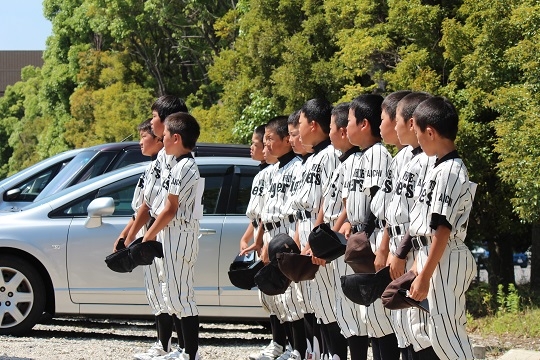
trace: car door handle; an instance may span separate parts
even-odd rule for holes
[[[199,231],[200,234],[203,235],[209,235],[216,234],[216,230],[214,229],[205,229],[201,228]]]

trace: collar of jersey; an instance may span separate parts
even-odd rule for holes
[[[265,162],[261,162],[259,165],[259,169],[262,170],[271,165]]]
[[[286,154],[278,158],[279,164],[279,168],[281,168],[283,167],[296,157],[296,154],[292,151],[291,151]]]
[[[422,146],[418,146],[415,148],[411,150],[413,151],[411,151],[413,155],[413,157],[423,152],[422,148],[420,147]]]
[[[313,146],[313,153],[316,154],[330,145],[331,143],[330,139],[328,138]]]
[[[189,153],[182,155],[181,156],[176,158],[177,162],[180,162],[182,159],[187,158],[193,158],[193,156],[190,151]]]
[[[302,162],[303,165],[307,160],[309,157],[313,155],[313,153],[306,153],[305,155],[301,156]]]
[[[354,146],[348,150],[339,157],[340,162],[344,162],[349,156],[353,154],[361,151],[359,147],[358,146]]]
[[[459,158],[459,155],[457,150],[453,150],[455,151],[452,151],[436,161],[434,167],[438,167],[437,166],[445,161],[457,158]]]

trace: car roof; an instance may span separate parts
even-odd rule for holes
[[[140,146],[139,142],[133,141],[127,141],[123,142],[108,143],[96,145],[87,148],[87,150],[98,151],[118,151],[123,149],[134,148],[140,148]]]
[[[250,157],[250,149],[248,145],[232,144],[197,143],[192,152],[195,157],[206,156],[215,156],[246,157]],[[123,149],[136,148],[140,148],[139,142],[131,141],[124,141],[126,142],[121,142],[101,144],[86,148],[87,150],[96,151],[118,151]]]
[[[250,147],[246,145],[232,144],[224,144],[202,143],[197,143],[195,147],[192,152],[195,157],[210,156],[216,156],[241,157],[250,157]]]

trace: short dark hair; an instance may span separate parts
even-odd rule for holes
[[[267,124],[262,124],[264,125],[260,125],[255,128],[254,133],[262,143],[263,139],[264,141],[264,136],[266,125]]]
[[[380,138],[381,111],[381,105],[383,101],[383,96],[376,94],[363,94],[353,99],[348,108],[353,110],[356,118],[356,123],[359,124],[365,118],[370,124],[371,132],[374,137]]]
[[[188,109],[186,105],[184,100],[175,96],[171,95],[165,95],[160,97],[155,101],[151,107],[151,110],[157,112],[161,122],[164,122],[166,117],[173,113],[179,112],[183,112],[187,113]]]
[[[332,105],[328,100],[321,98],[309,99],[302,107],[301,111],[305,116],[309,123],[316,121],[319,125],[325,134],[328,134],[330,130],[330,126]]]
[[[459,116],[457,111],[453,104],[445,97],[438,96],[428,98],[417,106],[412,116],[416,124],[423,133],[426,130],[427,126],[434,128],[440,136],[454,141],[456,138],[458,127]]]
[[[165,125],[167,130],[172,134],[178,134],[182,139],[184,147],[191,150],[195,147],[196,143],[200,134],[200,127],[197,121],[194,117],[187,113],[183,112],[177,112],[169,115],[165,120]]]
[[[396,111],[398,103],[401,99],[412,92],[409,90],[401,90],[391,93],[385,97],[382,103],[381,107],[382,111],[384,111],[389,115],[391,122],[395,121],[396,115]]]
[[[401,99],[398,104],[398,107],[400,107],[400,112],[405,122],[412,118],[414,112],[416,108],[420,103],[429,98],[433,96],[429,93],[423,92],[412,92]]]
[[[299,125],[299,121],[301,110],[297,110],[289,115],[288,120],[288,125],[292,125],[292,126],[296,127]]]
[[[142,122],[137,126],[137,131],[140,132],[146,132],[153,136],[155,138],[156,136],[153,131],[152,129],[151,122],[152,118],[149,118]]]
[[[267,123],[266,128],[268,130],[274,131],[278,136],[282,139],[289,135],[288,128],[288,117],[286,116],[278,116],[273,118]]]
[[[330,115],[335,116],[335,122],[338,128],[343,128],[347,127],[348,121],[348,112],[350,104],[347,102],[345,103],[341,103],[333,107],[333,108]]]

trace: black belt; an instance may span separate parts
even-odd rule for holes
[[[263,224],[263,227],[265,231],[270,231],[274,229],[274,228],[278,228],[281,227],[281,223],[279,222],[274,222],[276,223],[269,222],[271,223],[267,223]]]
[[[276,222],[270,222],[263,224],[263,226],[264,230],[269,231],[273,230],[273,229],[281,227],[281,225],[282,225],[280,221]],[[288,215],[288,217],[287,219],[289,223],[294,223],[295,220],[293,215]]]
[[[430,237],[422,236],[417,236],[412,238],[412,245],[414,249],[418,250],[423,247],[426,246],[428,246],[431,242],[431,241]]]
[[[311,217],[311,212],[306,210],[300,210],[296,212],[296,219],[300,220],[304,220],[312,218]]]
[[[386,221],[384,220],[377,220],[376,225],[376,227],[380,229],[384,229],[385,225],[386,225]]]
[[[361,232],[363,229],[363,225],[352,225],[351,228],[351,234],[356,234],[354,233]]]
[[[147,224],[147,228],[150,229],[154,223],[156,219],[157,218],[151,217],[150,218]]]
[[[255,228],[259,226],[259,221],[257,220],[252,220],[252,222],[251,222],[254,228]]]
[[[388,226],[387,229],[389,236],[393,236],[404,235],[405,233],[406,232],[402,231],[402,226],[397,225],[395,226]]]

